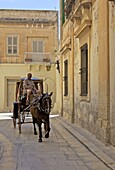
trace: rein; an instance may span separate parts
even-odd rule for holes
[[[49,101],[49,108],[48,106],[49,111],[48,111],[50,114],[51,104],[51,100],[50,96],[46,93],[47,94],[43,94],[39,96],[35,95],[34,96],[32,100],[29,105],[30,106],[28,106],[23,110],[25,111],[30,108],[35,108],[33,109],[38,108],[39,111],[44,113],[47,114],[49,114],[45,111],[47,110],[42,107],[44,106],[42,106],[44,101],[48,99]]]

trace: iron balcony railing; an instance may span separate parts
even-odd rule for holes
[[[65,13],[67,19],[72,10],[72,6],[75,4],[75,0],[66,0],[64,1],[65,5],[64,4],[65,8]]]
[[[74,12],[83,6],[88,7],[90,7],[91,4],[93,0],[64,0],[64,7],[65,15],[67,19],[74,13],[76,13]]]
[[[31,63],[38,62],[51,62],[51,53],[45,53],[31,52],[26,52],[24,58],[24,62],[26,63],[28,63],[33,62]]]

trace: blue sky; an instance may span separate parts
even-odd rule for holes
[[[41,9],[46,10],[59,10],[59,0],[0,0],[0,9],[28,9],[43,10]]]

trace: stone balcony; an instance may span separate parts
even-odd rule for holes
[[[72,4],[71,11],[69,7],[65,10],[69,9],[68,10],[67,14],[68,13],[69,13],[68,18],[68,19],[72,20],[76,18],[82,18],[83,12],[84,11],[90,10],[90,8],[92,4],[94,1],[95,0],[75,0],[75,2],[73,4],[71,3]]]
[[[74,4],[71,14],[70,12],[70,17],[72,17],[76,18],[77,16],[77,18],[82,16],[79,15],[81,14],[83,9],[90,9],[91,6],[93,2],[93,0],[76,0],[75,2],[75,6]]]
[[[32,63],[30,62],[35,63],[35,62],[39,63],[42,62],[40,63],[47,62],[51,62],[51,53],[43,53],[31,52],[27,52],[25,53],[24,62],[27,63]]]
[[[27,63],[45,63],[43,62],[47,63],[45,62],[51,62],[51,53],[45,53],[31,52],[26,52],[24,56],[24,62]]]
[[[41,64],[40,63],[44,64],[48,62],[52,62],[53,59],[51,57],[51,53],[45,53],[25,52],[25,54],[23,55],[9,55],[2,57],[4,56],[0,56],[0,63],[3,64],[11,64],[9,63],[14,64],[25,64],[23,63],[29,64],[33,63],[37,63]]]

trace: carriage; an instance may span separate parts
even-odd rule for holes
[[[26,78],[24,77],[20,79],[20,80],[16,82],[16,86],[15,95],[16,100],[13,104],[13,122],[14,128],[16,128],[16,124],[18,124],[19,132],[20,134],[21,132],[21,128],[22,124],[29,123],[33,123],[34,127],[34,134],[37,134],[35,126],[35,123],[37,123],[39,128],[39,142],[42,142],[42,139],[41,124],[44,123],[44,125],[46,133],[45,138],[49,137],[49,133],[50,129],[49,124],[49,116],[52,106],[52,99],[51,101],[52,91],[50,94],[46,93],[43,92],[43,79],[41,79],[33,77],[30,79],[34,82],[36,89],[40,88],[39,89],[41,93],[38,95],[33,96],[35,95],[33,94],[31,95],[32,97],[30,104],[27,105],[26,103],[26,99],[27,95],[28,94],[24,93],[23,87],[23,83]],[[25,121],[25,118],[29,116],[27,115],[31,115],[32,119],[32,121]]]

